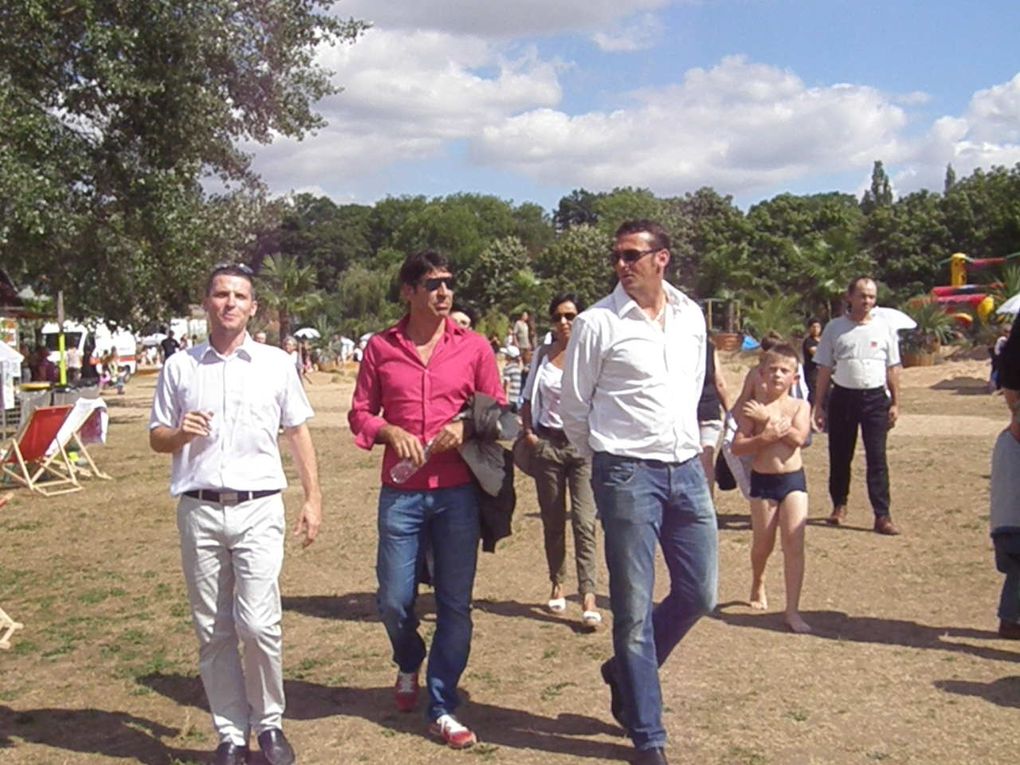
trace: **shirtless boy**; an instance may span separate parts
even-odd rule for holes
[[[732,446],[735,456],[752,455],[750,503],[753,538],[751,554],[752,573],[751,608],[767,610],[764,574],[768,558],[774,547],[777,527],[781,530],[786,590],[785,621],[791,630],[798,633],[810,632],[810,627],[798,613],[804,570],[804,538],[808,505],[801,449],[810,432],[810,408],[808,402],[790,397],[790,389],[797,380],[798,360],[795,349],[780,343],[765,353],[763,360],[762,390],[737,413],[739,429]]]

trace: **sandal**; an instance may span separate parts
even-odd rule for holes
[[[561,613],[565,611],[566,607],[566,599],[563,597],[550,599],[547,604],[547,606],[550,611],[554,613]]]
[[[585,626],[596,630],[602,623],[602,616],[600,612],[595,610],[585,610],[582,615],[582,621]]]

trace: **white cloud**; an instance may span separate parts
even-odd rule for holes
[[[893,178],[900,192],[911,191],[923,188],[941,190],[947,164],[952,164],[959,178],[968,175],[976,168],[988,168],[995,165],[1012,166],[1020,161],[1020,74],[1016,74],[1010,81],[976,92],[963,115],[957,117],[947,116],[937,119],[923,137],[915,142]]]
[[[749,193],[808,175],[844,172],[880,157],[895,159],[904,153],[899,134],[908,119],[904,111],[875,89],[861,86],[843,85],[809,88],[794,74],[769,66],[750,63],[742,57],[729,57],[711,69],[691,69],[678,86],[638,91],[625,109],[572,116],[547,108],[532,110],[487,128],[474,146],[475,159],[548,182],[599,189],[628,185],[647,186],[660,193],[678,193],[706,184],[731,193]]]
[[[279,140],[269,147],[257,148],[256,168],[276,191],[317,184],[323,174],[336,173],[349,179],[380,172],[389,166],[439,156],[449,141],[468,139],[479,134],[485,125],[498,124],[517,112],[557,104],[561,97],[557,63],[540,59],[528,49],[511,57],[500,47],[479,38],[459,37],[439,32],[398,33],[373,28],[356,45],[323,50],[319,62],[334,71],[346,90],[319,103],[318,110],[328,121],[328,127],[303,141]]]
[[[661,22],[654,14],[646,13],[637,16],[612,32],[598,32],[591,37],[594,43],[604,52],[633,52],[653,48],[662,37],[663,29]]]
[[[660,9],[675,4],[674,0],[366,0],[344,0],[336,7],[336,13],[370,21],[380,28],[411,30],[420,29],[504,39],[535,35],[551,35],[569,32],[586,32],[603,29],[608,25],[635,14]]]

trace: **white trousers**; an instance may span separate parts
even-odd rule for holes
[[[228,507],[181,495],[177,511],[183,570],[199,646],[199,670],[220,742],[247,744],[251,731],[257,735],[270,728],[281,728],[285,703],[282,670],[281,600],[278,579],[282,567],[286,518],[281,493]],[[239,643],[243,645],[243,667]]]

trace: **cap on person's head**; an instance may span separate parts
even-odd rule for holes
[[[504,347],[503,352],[506,357],[510,359],[516,359],[520,357],[521,353],[519,348],[515,346],[509,346],[505,348]]]

